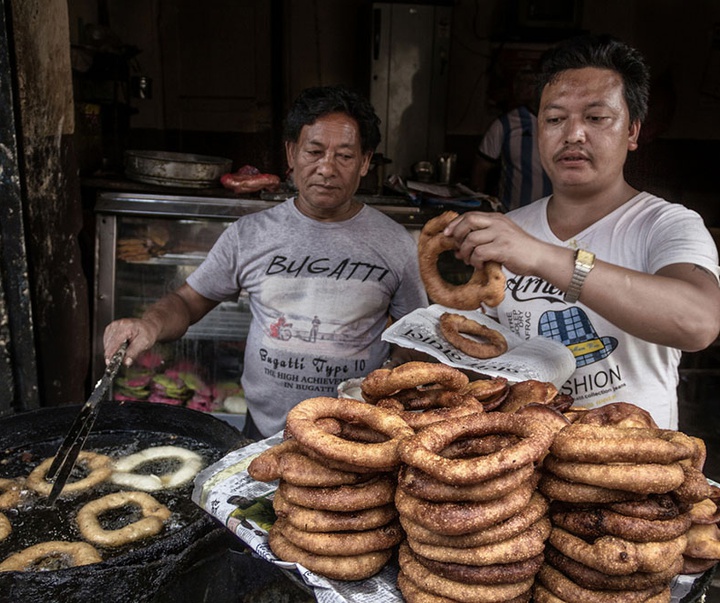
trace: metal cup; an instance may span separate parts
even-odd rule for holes
[[[437,182],[441,184],[450,184],[454,182],[457,157],[456,153],[444,153],[439,155],[437,161]]]

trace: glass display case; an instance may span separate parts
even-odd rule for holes
[[[224,229],[240,216],[270,207],[276,203],[269,201],[220,198],[146,195],[119,193],[101,193],[96,204],[96,249],[93,360],[92,367],[94,379],[98,379],[104,370],[102,335],[105,328],[115,318],[140,316],[146,307],[182,284],[201,262]],[[204,411],[243,413],[245,405],[240,384],[243,362],[243,354],[250,316],[246,298],[241,294],[237,300],[223,302],[190,328],[179,341],[157,345],[119,375],[112,389],[115,399],[136,399],[180,405]]]

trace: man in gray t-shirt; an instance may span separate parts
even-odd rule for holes
[[[223,300],[236,299],[241,290],[248,294],[252,316],[245,353],[242,381],[248,407],[245,435],[255,439],[272,435],[284,428],[286,413],[298,402],[314,396],[337,396],[337,385],[345,379],[363,376],[378,367],[389,357],[389,346],[379,338],[388,322],[429,303],[419,275],[416,244],[407,231],[392,219],[353,198],[380,139],[377,116],[367,100],[338,86],[306,89],[292,105],[285,125],[286,155],[298,196],[273,208],[241,218],[221,236],[202,265],[180,287],[149,308],[140,319],[120,319],[107,326],[104,338],[106,357],[110,357],[124,339],[131,341],[126,355],[130,361],[159,341],[174,340]]]

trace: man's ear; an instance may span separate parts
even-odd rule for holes
[[[628,149],[630,151],[635,151],[638,147],[638,142],[641,126],[640,120],[636,120],[631,123],[629,128]]]
[[[286,159],[290,170],[294,169],[294,161],[295,143],[291,141],[285,141],[285,145]]]
[[[360,173],[361,177],[367,176],[373,155],[373,151],[368,151],[363,157],[363,161],[361,165]]]

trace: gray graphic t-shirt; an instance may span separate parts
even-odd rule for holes
[[[201,266],[188,279],[188,284],[205,297],[219,301],[236,299],[241,290],[248,292],[252,317],[245,352],[242,382],[248,406],[258,429],[268,436],[283,429],[287,412],[300,401],[315,396],[337,396],[337,385],[345,379],[363,376],[381,365],[388,354],[388,344],[379,340],[389,315],[398,318],[428,303],[418,270],[416,243],[405,228],[373,208],[366,206],[351,219],[341,222],[319,222],[306,217],[297,210],[292,199],[271,209],[242,217],[225,231]]]

